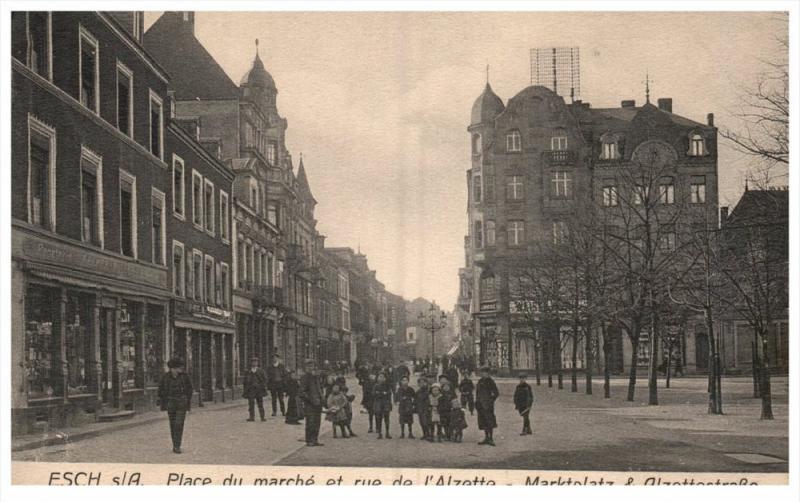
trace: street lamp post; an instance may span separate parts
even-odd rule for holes
[[[428,313],[420,312],[418,315],[418,319],[421,327],[431,333],[431,356],[432,360],[435,360],[435,332],[447,326],[447,317],[446,313],[442,311],[439,316],[435,316],[438,309],[432,303],[428,310]]]

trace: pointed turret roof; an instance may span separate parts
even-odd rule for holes
[[[506,108],[501,98],[494,93],[488,81],[482,93],[476,100],[473,105],[471,115],[471,124],[478,124],[491,121]]]
[[[317,202],[312,193],[309,184],[304,166],[302,155],[299,162],[298,171],[296,176],[298,189],[303,196],[309,199],[315,203]]]
[[[240,86],[253,86],[262,87],[277,92],[275,81],[269,72],[267,72],[258,52],[258,40],[256,40],[256,54],[251,67],[243,76],[240,82]]]

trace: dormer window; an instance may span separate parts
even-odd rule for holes
[[[551,138],[551,150],[558,151],[567,150],[568,144],[566,136],[555,136]]]
[[[707,154],[705,142],[705,138],[701,134],[697,133],[690,134],[690,141],[689,156],[703,156]]]
[[[521,152],[521,136],[519,131],[515,130],[507,133],[507,152]]]
[[[472,137],[472,154],[475,155],[480,155],[481,153],[481,138],[480,134],[473,134]]]
[[[605,160],[613,160],[618,158],[618,152],[617,143],[609,141],[602,143],[602,150],[601,154],[600,159]]]

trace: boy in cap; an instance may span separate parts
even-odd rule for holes
[[[523,427],[520,435],[531,435],[532,433],[529,416],[534,400],[533,393],[531,387],[526,381],[527,374],[520,374],[520,381],[515,390],[514,397],[515,408],[523,418]]]
[[[169,371],[163,375],[159,383],[158,396],[161,410],[168,413],[173,449],[173,453],[180,454],[186,412],[190,410],[193,391],[191,380],[189,376],[183,372],[184,362],[179,358],[171,358],[167,364]]]

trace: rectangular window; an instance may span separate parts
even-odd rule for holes
[[[487,204],[495,204],[495,198],[494,175],[484,175],[484,199]]]
[[[51,16],[50,12],[36,11],[27,12],[28,18],[28,28],[27,32],[28,40],[28,64],[29,68],[41,76],[52,81],[52,57]]]
[[[203,202],[205,214],[205,227],[207,232],[213,234],[215,230],[215,211],[214,190],[214,186],[212,182],[206,179],[204,186],[204,202]]]
[[[674,204],[674,185],[671,180],[668,182],[664,182],[659,185],[659,202],[663,204]]]
[[[203,228],[203,180],[202,175],[196,171],[193,171],[192,176],[192,209],[193,213],[192,218],[193,223],[201,229]]]
[[[133,73],[126,66],[117,61],[117,128],[124,134],[133,138]]]
[[[551,138],[551,150],[558,151],[567,150],[567,136],[556,136]]]
[[[634,205],[641,205],[647,202],[649,198],[649,187],[642,185],[635,185],[634,188]]]
[[[55,228],[55,168],[56,134],[54,129],[40,122],[29,115],[28,124],[29,141],[28,146],[28,222],[54,231]]]
[[[244,289],[246,280],[246,263],[244,242],[240,237],[237,241],[236,261],[237,269],[238,288]]]
[[[702,204],[706,202],[706,187],[705,176],[693,176],[690,183],[690,202],[696,204]]]
[[[214,261],[213,257],[206,255],[205,258],[204,278],[205,282],[205,296],[206,304],[210,305],[214,304],[215,294],[215,274]]]
[[[120,196],[120,247],[121,253],[127,256],[137,258],[137,247],[136,224],[137,220],[136,209],[136,188],[135,177],[120,170],[120,186],[119,190]]]
[[[269,202],[267,208],[267,217],[268,221],[274,225],[278,226],[278,208],[276,202]]]
[[[608,185],[603,187],[603,205],[606,207],[613,207],[618,205],[618,196],[617,187],[613,185]]]
[[[173,155],[172,195],[173,203],[173,213],[181,219],[185,219],[185,176],[184,163],[182,159],[176,155]]]
[[[164,210],[165,202],[165,194],[157,189],[153,188],[151,197],[152,201],[151,222],[152,262],[159,265],[165,265],[165,242],[166,238],[165,231],[165,214]]]
[[[476,249],[481,249],[483,246],[483,228],[482,221],[479,220],[474,222],[474,245]]]
[[[101,158],[87,149],[82,147],[80,164],[81,172],[81,229],[82,241],[91,244],[102,246],[103,242],[102,209],[102,167]]]
[[[194,299],[197,301],[202,301],[203,295],[203,254],[197,249],[193,250],[192,263],[192,271],[194,295]]]
[[[150,89],[149,110],[149,124],[150,152],[158,158],[163,160],[163,106],[161,98]]]
[[[183,244],[177,241],[173,241],[173,261],[172,274],[174,294],[179,297],[183,297],[185,294],[185,267],[184,263],[185,257],[185,253]]]
[[[220,284],[222,308],[226,309],[230,308],[229,295],[229,275],[230,277],[229,267],[227,263],[222,263],[221,266],[220,280]]]
[[[473,199],[475,203],[480,203],[482,199],[482,195],[481,176],[476,174],[473,178]]]
[[[487,246],[494,246],[496,241],[496,225],[494,220],[488,220],[486,223],[486,242]]]
[[[523,176],[512,175],[507,177],[506,193],[506,198],[509,200],[522,200],[524,195],[523,190],[524,187],[523,182]]]
[[[507,233],[508,245],[511,246],[518,246],[523,245],[525,241],[524,226],[524,221],[508,221]]]
[[[507,134],[507,151],[512,152],[521,152],[521,134],[517,131],[513,131]]]
[[[602,143],[602,153],[600,158],[603,160],[610,160],[617,159],[618,155],[617,154],[617,143],[611,142]]]
[[[79,30],[79,100],[82,105],[99,114],[99,47],[97,39],[81,26]]]
[[[659,249],[663,252],[670,252],[676,250],[676,235],[674,231],[663,231],[659,237]]]
[[[229,241],[230,237],[229,204],[228,199],[228,195],[225,191],[221,190],[219,191],[220,197],[219,207],[220,221],[219,225],[220,231],[220,236],[223,241]]]
[[[267,159],[270,165],[275,167],[277,164],[277,143],[270,141],[267,145]]]
[[[552,230],[553,244],[563,244],[566,239],[566,226],[565,222],[561,221],[554,221],[552,224]]]
[[[572,180],[569,172],[563,171],[557,171],[552,173],[551,186],[551,196],[555,198],[567,198],[571,197],[571,186]]]

